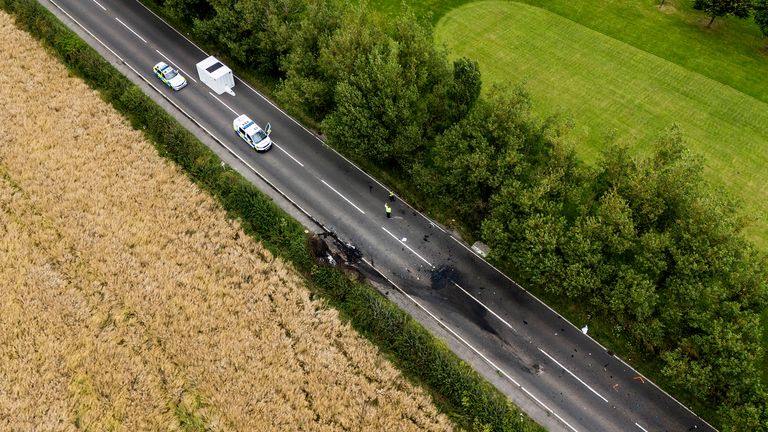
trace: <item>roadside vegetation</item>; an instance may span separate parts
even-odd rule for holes
[[[0,7],[16,16],[16,24],[41,40],[70,70],[66,72],[25,37],[11,31],[5,52],[13,53],[14,74],[3,78],[3,100],[12,105],[2,122],[3,141],[0,150],[0,228],[3,232],[1,281],[4,291],[0,361],[0,384],[13,392],[0,394],[0,419],[9,429],[45,426],[95,430],[169,429],[190,431],[221,430],[452,429],[452,423],[468,430],[529,431],[541,430],[445,346],[368,285],[354,282],[338,269],[318,265],[309,252],[305,230],[220,159],[34,0],[0,0]],[[346,322],[380,348],[380,354],[342,322]],[[110,102],[139,133],[134,130],[98,97]],[[393,362],[415,386],[391,367]],[[89,90],[74,74],[98,91]]]
[[[373,13],[366,3],[296,0],[277,2],[250,0],[160,0],[148,2],[200,42],[239,67],[267,77],[275,97],[285,108],[314,119],[331,144],[371,171],[399,186],[397,190],[471,239],[482,239],[492,247],[492,260],[522,284],[549,299],[558,298],[561,311],[571,318],[590,318],[598,330],[595,336],[640,366],[641,370],[723,430],[761,430],[768,419],[766,396],[760,377],[763,357],[759,317],[766,304],[766,259],[744,236],[751,222],[738,199],[719,190],[708,177],[704,167],[714,163],[689,150],[685,130],[666,124],[650,125],[642,132],[654,137],[641,155],[629,150],[638,146],[636,138],[607,143],[588,165],[577,154],[583,145],[563,118],[537,116],[531,108],[536,102],[524,88],[485,85],[478,62],[467,57],[454,58],[435,46],[431,26],[407,12],[386,16]],[[633,15],[622,15],[624,2],[609,2],[607,24],[624,27]],[[587,1],[587,9],[596,12],[606,4]],[[759,92],[758,85],[748,80],[741,83]],[[738,59],[728,54],[717,58]]]

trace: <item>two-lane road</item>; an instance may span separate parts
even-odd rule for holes
[[[392,218],[385,217],[386,188],[323,143],[318,138],[241,80],[236,79],[235,96],[214,94],[197,78],[195,64],[208,55],[134,0],[38,0],[113,62],[117,56],[134,71],[127,77],[146,88],[151,82],[150,96],[162,102],[163,97],[175,105],[172,115],[191,118],[200,126],[191,131],[211,143],[220,154],[222,145],[239,161],[237,168],[252,177],[255,171],[296,206],[361,251],[365,259],[402,292],[397,296],[413,304],[414,316],[446,340],[455,351],[526,410],[535,419],[555,431],[705,431],[713,429],[665,393],[473,253],[466,246],[399,199],[394,201]],[[257,154],[232,131],[232,121],[238,114],[246,114],[262,125],[271,122],[275,147],[264,154]],[[161,60],[179,69],[189,79],[189,85],[177,93],[165,87],[152,75],[152,65]]]

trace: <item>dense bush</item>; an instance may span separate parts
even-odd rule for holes
[[[393,360],[410,376],[428,385],[440,407],[461,424],[473,430],[532,431],[540,429],[517,410],[506,398],[411,318],[370,287],[350,280],[336,269],[317,266],[310,255],[303,227],[278,207],[266,196],[233,170],[223,167],[216,155],[174,119],[34,0],[0,0],[0,7],[16,15],[18,25],[38,37],[58,55],[68,67],[95,88],[132,122],[133,126],[145,132],[155,144],[160,154],[174,161],[199,185],[214,195],[231,216],[239,218],[245,230],[276,254],[289,260],[307,277],[310,287],[338,308],[360,332],[366,335],[384,351],[393,355]],[[176,0],[168,3],[178,6],[200,4],[194,1]]]

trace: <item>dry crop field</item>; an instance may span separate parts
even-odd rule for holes
[[[215,201],[192,184],[175,166],[158,156],[154,148],[91,89],[72,75],[27,34],[15,28],[9,16],[0,12],[0,51],[5,59],[0,81],[0,378],[0,431],[114,430],[119,431],[166,430],[260,431],[315,430],[449,430],[452,424],[434,406],[424,391],[409,384],[375,348],[340,321],[335,311],[312,299],[297,273],[243,233],[236,222],[229,221]]]

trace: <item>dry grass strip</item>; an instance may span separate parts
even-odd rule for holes
[[[236,222],[228,221],[219,206],[168,162],[158,156],[152,146],[80,80],[73,77],[28,35],[15,28],[9,16],[0,12],[0,51],[5,59],[0,81],[0,350],[0,430],[106,430],[129,431],[154,430],[275,431],[298,430],[449,430],[450,422],[437,412],[426,393],[410,385],[370,344],[340,322],[336,312],[313,300],[294,271],[244,234]]]

